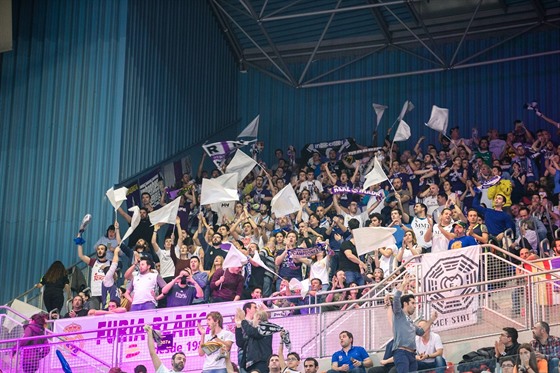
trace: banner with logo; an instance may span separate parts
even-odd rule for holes
[[[344,139],[334,140],[315,143],[309,143],[304,146],[301,151],[301,158],[303,162],[307,162],[307,160],[313,156],[313,152],[319,152],[323,158],[324,157],[328,156],[328,152],[332,150],[336,151],[338,155],[338,159],[340,159],[343,153],[349,153],[347,152],[358,150],[358,146],[353,138],[346,138]]]
[[[111,362],[117,341],[122,353],[123,362],[140,364],[150,360],[145,332],[142,327],[147,324],[153,325],[154,330],[160,331],[164,344],[156,352],[167,367],[172,355],[179,351],[184,352],[189,363],[189,371],[201,370],[204,358],[197,355],[200,341],[200,335],[197,329],[197,321],[206,326],[206,315],[214,310],[220,312],[224,319],[224,329],[235,333],[235,324],[233,318],[236,308],[241,308],[246,301],[239,301],[179,307],[96,316],[59,319],[54,322],[54,333],[78,333],[68,336],[66,342],[61,345],[59,341],[54,341],[72,368],[87,367],[92,355],[101,361]],[[317,315],[300,315],[296,317],[275,318],[271,321],[291,331],[292,350],[299,352],[314,338],[317,331],[315,327]],[[55,354],[50,354],[51,358],[51,369],[60,368],[60,363]],[[237,362],[237,348],[234,342],[231,356]],[[274,334],[274,346],[279,344],[279,334]],[[109,331],[102,329],[119,328]],[[293,299],[289,301],[296,303],[297,299]],[[73,371],[83,371],[78,369]]]
[[[479,276],[479,257],[480,247],[477,245],[445,252],[424,254],[421,259],[423,291],[436,293],[427,296],[427,303],[431,306],[431,310],[437,311],[439,315],[434,325],[434,330],[438,331],[447,330],[470,325],[477,323],[477,311],[479,307],[477,294],[478,290],[476,286],[453,290],[448,289],[478,282]]]

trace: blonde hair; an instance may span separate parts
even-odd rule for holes
[[[209,270],[208,278],[209,276],[210,280],[216,271],[216,265],[213,263],[210,272]],[[219,255],[214,258],[215,261],[218,258],[222,259],[221,260],[220,268],[224,269],[223,268],[223,266],[224,258],[220,255]]]
[[[265,322],[268,321],[268,315],[266,311],[260,310],[255,313],[253,317],[253,324],[256,328],[262,320],[263,321]]]

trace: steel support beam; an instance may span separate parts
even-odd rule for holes
[[[331,24],[333,19],[334,19],[335,13],[332,13],[329,18],[312,52],[302,72],[298,81],[298,85],[301,84],[304,79],[307,72],[320,46],[323,39]],[[335,9],[339,7],[342,1],[343,0],[338,0]]]
[[[398,77],[428,74],[446,71],[476,67],[499,63],[510,62],[532,58],[536,58],[553,55],[560,54],[560,50],[554,50],[556,51],[551,51],[526,55],[486,61],[461,65],[457,65],[452,68],[441,68],[421,70],[406,72],[358,78],[324,82],[301,85],[300,88],[313,88],[332,85],[354,83],[359,82],[379,80]]]
[[[348,7],[336,9],[318,11],[297,13],[288,15],[270,16],[266,16],[261,19],[263,22],[274,21],[297,18],[331,14],[332,13],[340,13],[349,11],[353,11],[367,9],[376,8],[384,6],[388,6],[401,4],[409,2],[417,2],[423,0],[394,0],[388,2],[355,6]]]
[[[272,63],[287,80],[293,82],[293,79],[290,78],[290,74],[282,69],[256,41],[236,22],[230,14],[225,11],[217,1],[218,0],[212,0],[216,5],[227,18],[245,35],[258,50]]]
[[[449,64],[451,67],[454,63],[457,55],[466,37],[475,18],[482,3],[482,0],[479,0],[479,1],[466,28],[456,49]]]

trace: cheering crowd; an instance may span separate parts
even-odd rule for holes
[[[357,300],[370,289],[358,290],[354,287],[379,283],[412,257],[426,253],[435,253],[477,244],[493,243],[501,247],[507,231],[514,237],[505,249],[524,259],[560,255],[560,242],[554,234],[560,224],[560,146],[554,142],[549,131],[542,129],[532,133],[518,119],[509,133],[501,134],[493,128],[484,136],[461,137],[459,127],[452,128],[449,137],[440,136],[438,144],[424,144],[424,137],[420,137],[412,150],[399,149],[398,143],[391,143],[389,133],[381,147],[357,146],[361,151],[350,154],[331,149],[313,151],[308,158],[295,158],[295,148],[290,147],[287,158],[278,148],[271,166],[261,161],[238,185],[238,200],[229,209],[219,205],[199,205],[202,179],[218,178],[220,170],[205,171],[203,157],[196,176],[186,174],[168,189],[176,190],[180,203],[175,226],[151,224],[149,214],[171,202],[169,193],[163,193],[160,200],[154,201],[149,193],[142,193],[138,225],[124,243],[119,224],[116,220],[92,246],[84,238],[92,232],[80,232],[74,240],[79,258],[91,268],[91,278],[81,280],[74,276],[70,285],[63,263],[53,262],[37,286],[45,286],[44,303],[47,311],[62,310],[65,290],[70,295],[70,287],[77,293],[65,318],[198,304],[246,300],[257,302],[270,312],[277,308],[313,304],[317,306],[284,312],[283,315],[354,308],[360,304],[350,302],[342,306],[332,302]],[[352,231],[361,227],[394,227],[395,243],[363,255],[358,254]],[[299,199],[299,212],[275,217],[273,198],[290,184]],[[387,179],[364,188],[367,176],[373,169]],[[249,259],[232,266],[226,259],[232,250]],[[425,320],[425,325],[415,326],[418,335],[428,331],[432,320]],[[353,339],[350,331],[340,337],[342,347]],[[133,217],[120,207],[119,214],[130,225]],[[258,367],[258,371],[274,370],[268,360]],[[404,352],[393,357],[397,365],[408,358]],[[287,361],[280,355],[280,362],[292,372],[289,356]],[[550,249],[539,244],[545,237],[551,242]],[[366,359],[354,369],[372,366]],[[438,355],[433,352],[425,356],[435,362]],[[321,295],[324,291],[337,289],[341,292]],[[409,305],[413,300],[407,297],[402,306]],[[398,301],[390,308],[401,310]],[[83,252],[92,247],[93,256]]]

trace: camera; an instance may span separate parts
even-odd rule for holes
[[[187,283],[187,276],[182,276],[181,279],[180,283],[183,285],[186,285]]]

